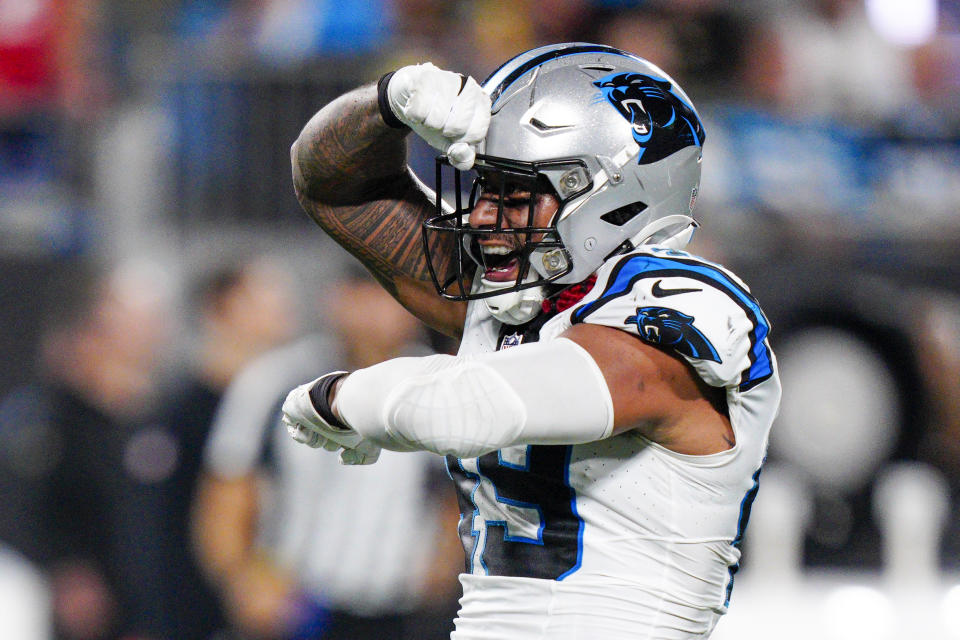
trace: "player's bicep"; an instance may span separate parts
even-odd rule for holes
[[[650,440],[676,452],[691,455],[707,455],[730,449],[736,442],[727,412],[725,388],[709,386],[686,360],[644,342],[634,334],[604,326],[579,324],[566,331],[562,336],[577,343],[589,353],[600,370],[609,390],[614,412],[613,434],[635,430]]]
[[[678,410],[677,400],[673,382],[690,375],[684,365],[676,359],[644,343],[636,337],[623,331],[598,325],[578,324],[565,331],[561,336],[578,344],[587,351],[599,367],[610,392],[614,413],[614,434],[637,428],[643,435],[652,435],[662,425],[670,422]]]

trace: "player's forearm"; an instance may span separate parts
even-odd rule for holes
[[[386,195],[392,190],[399,192],[406,176],[405,163],[406,151],[404,136],[409,131],[387,127],[378,111],[376,87],[370,84],[343,95],[326,106],[311,118],[291,148],[294,185],[300,199],[333,206],[359,204]]]
[[[561,339],[549,342],[522,345],[509,350],[467,358],[441,355],[418,358],[398,358],[349,374],[335,389],[331,410],[346,425],[376,445],[397,451],[422,450],[468,458],[516,444],[575,444],[603,439],[612,434],[613,404],[605,380],[589,353],[572,341]]]

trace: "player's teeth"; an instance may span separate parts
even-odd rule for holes
[[[512,251],[509,247],[496,245],[494,246],[486,246],[482,247],[483,253],[489,255],[506,255]]]

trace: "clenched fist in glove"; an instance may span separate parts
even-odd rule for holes
[[[346,372],[338,371],[324,375],[311,382],[299,386],[289,393],[282,406],[282,420],[293,439],[314,448],[322,447],[330,451],[341,449],[340,459],[343,464],[372,464],[377,461],[381,448],[365,439],[357,432],[341,423],[332,412],[328,399],[330,389]]]
[[[446,155],[454,167],[465,171],[473,166],[477,144],[484,140],[489,125],[491,105],[490,98],[473,78],[440,69],[429,62],[405,67],[383,77],[379,85],[380,109],[385,122],[393,126],[408,126],[432,146]]]

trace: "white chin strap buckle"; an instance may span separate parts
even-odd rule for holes
[[[501,322],[512,325],[522,324],[534,318],[541,310],[545,294],[543,286],[538,286],[525,289],[505,292],[499,295],[490,297],[483,300],[492,316]],[[490,291],[505,287],[504,283],[496,283],[481,278],[481,290]],[[510,286],[513,282],[505,285]]]

